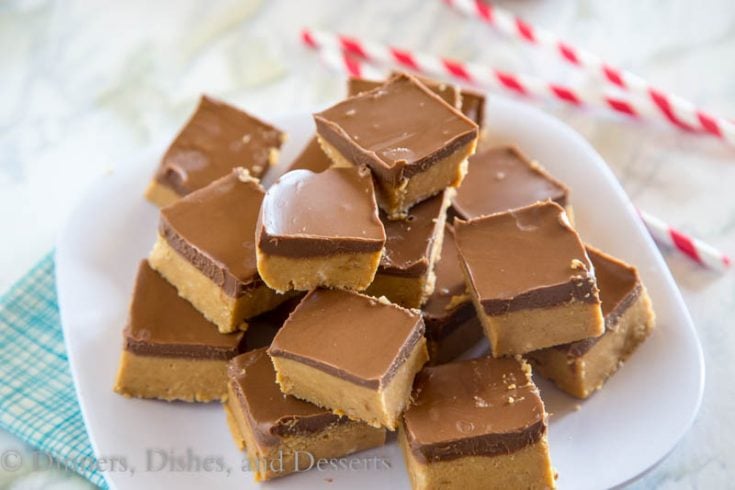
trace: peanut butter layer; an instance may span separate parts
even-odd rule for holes
[[[207,320],[188,302],[179,296],[176,289],[147,264],[145,260],[140,263],[127,326],[124,332],[124,350],[143,356],[178,357],[200,359],[228,360],[245,349],[244,333],[223,334],[219,333],[216,326]]]
[[[228,365],[228,379],[242,409],[249,418],[258,442],[265,445],[277,445],[280,438],[297,435],[306,435],[318,433],[327,427],[336,424],[344,424],[349,422],[348,417],[341,417],[315,405],[281,393],[276,381],[276,375],[273,365],[264,347],[236,357]]]
[[[236,169],[206,187],[161,210],[159,232],[169,245],[231,297],[240,297],[249,289],[262,284],[257,272],[254,236],[259,212],[264,195],[264,191],[258,182],[250,177],[244,169]]]
[[[478,126],[411,76],[401,74],[394,77],[376,89],[351,97],[314,116],[319,136],[355,165],[368,165],[381,181],[397,186],[401,181],[423,171],[474,141],[478,135]]]
[[[400,276],[413,277],[418,277],[426,273],[431,264],[431,256],[432,246],[441,229],[436,230],[443,222],[447,196],[443,193],[428,199],[412,207],[405,220],[390,220],[381,212],[381,219],[385,229],[386,237],[385,250],[377,273]]]
[[[550,307],[575,301],[581,303],[600,304],[592,265],[577,232],[570,226],[563,208],[555,203],[548,201],[521,208],[468,221],[454,220],[458,250],[468,284],[473,290],[485,313],[490,316],[501,315],[519,310]]]
[[[413,404],[404,415],[404,429],[408,446],[418,461],[426,463],[457,459],[470,456],[491,456],[514,453],[542,439],[546,431],[546,413],[537,389],[531,379],[531,368],[525,361],[508,358],[495,359],[484,357],[480,358],[425,368],[417,375],[414,385]]]
[[[279,178],[269,189],[263,202],[258,223],[257,239],[259,249],[267,254],[290,257],[304,257],[327,256],[344,253],[375,252],[382,250],[385,242],[385,232],[378,215],[372,180],[366,168],[332,168],[319,173],[302,170],[291,171]]]
[[[613,329],[624,314],[639,298],[643,290],[636,268],[598,250],[590,246],[586,246],[587,253],[594,267],[606,331]],[[569,344],[559,346],[555,348],[566,351],[571,356],[580,357],[591,349],[603,336],[590,338]]]
[[[317,173],[325,170],[332,166],[332,162],[322,149],[318,142],[318,140],[315,135],[309,141],[302,151],[294,160],[289,167],[288,171],[296,170],[300,169],[307,170]]]
[[[456,109],[460,109],[461,105],[461,93],[457,86],[422,77],[414,77],[448,104]],[[354,96],[372,90],[381,86],[387,82],[384,80],[380,81],[355,78],[348,78],[348,96]],[[400,73],[394,72],[392,76],[398,75]]]
[[[423,337],[424,327],[421,316],[409,310],[360,294],[339,290],[316,289],[308,293],[273,340],[268,353],[273,357],[280,357],[296,361],[358,385],[373,389],[381,389],[388,384]]]
[[[155,178],[160,183],[172,189],[178,194],[183,196],[206,186],[213,181],[227,175],[236,167],[245,167],[254,177],[261,177],[275,159],[285,137],[280,130],[232,106],[203,95],[195,112],[165,153]]]
[[[466,220],[526,206],[542,201],[551,200],[563,207],[567,205],[569,190],[565,185],[553,177],[536,163],[527,158],[520,150],[513,146],[507,146],[488,149],[471,156],[469,161],[468,174],[453,199],[452,208],[456,215]]]

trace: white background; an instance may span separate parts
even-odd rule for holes
[[[585,81],[555,61],[497,36],[484,26],[466,21],[448,10],[437,0],[333,0],[196,2],[192,0],[106,2],[3,1],[0,12],[0,293],[53,246],[55,234],[81,193],[97,176],[115,169],[146,148],[171,138],[204,90],[262,115],[320,107],[342,95],[342,79],[324,69],[315,56],[298,45],[298,29],[303,25],[339,30],[369,38],[570,82]],[[500,3],[534,22],[708,108],[728,116],[735,114],[735,12],[729,0],[668,0],[641,2],[634,0],[520,0]],[[540,105],[576,128],[600,151],[638,206],[735,254],[735,150],[707,138],[684,135],[665,126],[632,123],[594,113]],[[703,271],[672,253],[668,260],[696,322],[707,360],[707,383],[702,410],[693,428],[667,460],[636,485],[642,488],[725,488],[735,474],[735,445],[728,431],[735,404],[732,360],[735,356],[735,338],[729,318],[735,311],[735,273],[722,277]],[[60,488],[78,488],[84,484],[59,474],[0,475],[0,487],[12,481],[12,488],[48,488],[51,480]],[[23,446],[3,433],[0,449]]]

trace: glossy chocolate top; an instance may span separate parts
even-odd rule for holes
[[[575,300],[588,303],[599,303],[592,265],[578,235],[568,222],[564,209],[555,203],[549,201],[468,221],[454,220],[458,250],[468,284],[476,293],[487,315],[499,315],[522,309],[549,307]]]
[[[302,299],[304,295],[302,294],[291,298],[283,302],[274,309],[247,320],[247,330],[245,334],[246,350],[251,350],[263,347],[268,347],[271,343],[276,334],[285,322],[288,317]]]
[[[260,177],[267,171],[272,152],[280,148],[285,136],[280,130],[232,106],[203,95],[195,112],[167,150],[155,177],[157,181],[169,187],[182,196],[204,187],[213,181],[227,175],[236,167],[246,167],[253,176]]]
[[[314,116],[319,135],[335,147],[351,162],[358,165],[367,164],[384,180],[397,183],[402,179],[422,171],[477,138],[478,126],[411,76],[402,74],[394,77],[376,89],[351,97]]]
[[[303,257],[361,252],[374,252],[382,249],[385,242],[385,232],[379,217],[371,178],[368,169],[350,167],[346,168],[332,168],[319,173],[302,170],[291,171],[280,177],[268,190],[262,205],[258,227],[258,245],[262,251],[273,255]]]
[[[457,109],[461,108],[461,93],[457,86],[422,77],[414,77],[422,83],[430,90],[451,106]],[[348,78],[348,96],[354,96],[372,90],[381,86],[387,82],[385,80],[379,81],[356,78]],[[394,72],[392,76],[396,76],[400,73]]]
[[[380,264],[379,273],[412,277],[419,277],[428,270],[431,260],[431,249],[436,239],[440,238],[445,220],[445,213],[450,191],[445,191],[441,194],[428,199],[412,207],[405,220],[390,220],[381,213],[381,217],[386,233],[385,251]]]
[[[458,190],[452,204],[455,214],[465,220],[530,205],[540,201],[551,200],[562,206],[567,205],[568,189],[563,184],[551,176],[536,163],[531,161],[516,148],[512,146],[487,149],[470,157],[467,176]]]
[[[482,93],[460,88],[455,85],[445,83],[432,79],[424,77],[416,76],[417,79],[451,106],[459,109],[462,113],[479,126],[483,126],[484,122],[484,112],[485,98]],[[348,81],[348,95],[352,96],[372,90],[384,84],[386,81],[380,81],[357,78],[350,78]],[[393,72],[392,77],[401,73],[399,72]]]
[[[323,151],[317,140],[316,135],[309,140],[309,141],[302,151],[289,166],[288,171],[302,169],[318,173],[323,171],[331,167],[332,162]]]
[[[276,382],[276,374],[272,363],[264,348],[254,350],[236,357],[230,361],[228,368],[228,376],[230,384],[237,397],[243,412],[250,420],[255,436],[262,445],[277,445],[281,437],[315,434],[336,423],[348,423],[349,419],[336,415],[325,409],[282,393]]]
[[[243,333],[222,334],[218,332],[217,326],[208,321],[187,301],[179,296],[177,290],[144,261],[140,263],[130,309],[128,323],[124,333],[125,349],[136,354],[149,356],[180,357],[199,359],[230,359],[244,350]]]
[[[622,315],[631,307],[640,296],[643,290],[636,268],[590,246],[587,246],[587,253],[594,267],[596,278],[606,330],[610,330],[614,328]],[[567,350],[571,355],[580,356],[584,354],[603,337],[599,336],[586,339],[558,347],[563,350]]]
[[[530,376],[531,370],[529,365],[513,358],[498,358],[483,357],[424,369],[418,374],[414,383],[413,404],[404,415],[404,427],[409,447],[417,459],[423,462],[449,460],[469,456],[489,456],[512,453],[540,440],[546,429],[546,416],[542,400]]]
[[[258,182],[249,177],[245,170],[236,169],[202,189],[161,210],[160,234],[167,240],[168,244],[219,286],[228,296],[239,297],[250,287],[261,282],[257,272],[254,237],[258,215],[265,192]]]
[[[417,344],[423,340],[424,325],[420,315],[404,308],[368,296],[340,290],[316,289],[307,294],[276,336],[269,350],[270,355],[294,360],[356,384],[374,389],[383,388],[407,359]]]

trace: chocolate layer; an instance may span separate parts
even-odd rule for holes
[[[209,97],[203,95],[196,111],[166,151],[155,177],[157,181],[183,196],[206,186],[213,181],[227,175],[236,167],[246,167],[255,177],[261,177],[269,167],[269,160],[273,151],[280,149],[285,136],[280,130],[234,107]]]
[[[282,394],[276,382],[276,375],[273,365],[264,347],[236,357],[228,365],[228,376],[230,384],[237,396],[240,406],[254,429],[254,433],[259,442],[265,445],[278,445],[281,438],[316,434],[335,424],[349,423],[349,418],[341,417],[310,403]]]
[[[424,325],[420,315],[401,307],[359,294],[341,290],[316,289],[308,293],[273,340],[269,352],[271,356],[292,359],[353,383],[373,389],[378,389],[386,386],[419,342],[424,332]]]
[[[144,356],[177,357],[181,358],[227,360],[241,352],[245,349],[244,333],[223,334],[219,333],[217,327],[202,316],[190,303],[179,296],[177,290],[144,261],[140,263],[130,309],[128,323],[124,332],[124,347],[127,351]]]
[[[332,168],[320,173],[315,173],[305,170],[292,171],[280,177],[267,191],[261,210],[257,228],[258,245],[261,251],[272,255],[296,257],[326,256],[343,253],[364,253],[381,251],[385,242],[385,233],[378,214],[371,178],[367,169],[351,168]]]
[[[462,100],[460,91],[457,86],[444,83],[424,77],[414,77],[448,104],[456,109],[460,109]],[[386,83],[386,80],[379,81],[356,78],[348,78],[348,96],[354,96],[380,87]],[[394,72],[391,76],[396,76],[400,73]]]
[[[228,175],[189,195],[170,206],[162,209],[159,230],[170,246],[222,289],[230,297],[241,297],[248,289],[259,286],[262,282],[257,273],[254,238],[258,215],[265,192],[258,182],[248,177],[246,172],[236,169]]]
[[[483,126],[484,122],[484,114],[485,98],[483,94],[471,90],[461,89],[455,85],[445,83],[425,77],[416,76],[417,79],[433,92],[454,108],[459,109],[462,113],[479,126]],[[385,83],[385,80],[370,80],[358,78],[350,78],[348,81],[348,95],[352,96],[378,88]],[[392,76],[400,75],[400,72],[393,72]]]
[[[568,188],[549,174],[536,163],[531,161],[514,146],[504,146],[479,152],[470,158],[467,175],[453,200],[452,209],[457,216],[466,220],[526,206],[541,201],[552,200],[564,208],[568,200]]]
[[[402,74],[392,78],[383,85],[375,89],[347,99],[314,116],[318,134],[355,165],[368,165],[382,181],[397,185],[403,180],[423,171],[476,139],[478,135],[478,126],[412,77]]]
[[[318,173],[323,171],[331,167],[332,162],[323,151],[317,140],[316,135],[309,140],[309,141],[302,151],[294,160],[289,167],[288,171],[296,170],[300,169],[307,170]]]
[[[478,126],[483,127],[485,123],[484,119],[485,117],[485,97],[482,93],[464,89],[461,92],[461,110],[467,117],[475,122]]]
[[[423,463],[452,460],[470,456],[492,456],[512,453],[539,441],[546,431],[546,416],[543,404],[537,390],[530,377],[530,368],[525,362],[509,358],[496,359],[485,357],[425,368],[418,374],[414,383],[413,405],[404,413],[404,428],[409,446],[415,457]]]
[[[640,297],[643,290],[636,268],[623,262],[592,247],[587,245],[587,253],[594,267],[606,330],[614,329],[621,317]],[[566,351],[569,355],[577,357],[581,356],[588,352],[603,336],[599,336],[560,346],[556,348]]]
[[[386,235],[385,250],[377,273],[397,276],[414,277],[420,277],[428,271],[431,260],[431,250],[435,241],[443,231],[442,225],[448,201],[447,190],[441,194],[428,199],[412,207],[405,220],[390,220],[381,212],[381,217],[385,230]]]
[[[500,315],[517,310],[549,307],[574,301],[594,304],[599,303],[599,299],[592,265],[578,235],[569,224],[564,211],[558,204],[549,201],[468,221],[455,220],[455,229],[460,258],[469,286],[475,291],[487,315]]]

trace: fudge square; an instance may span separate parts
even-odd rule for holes
[[[386,241],[384,253],[374,279],[365,293],[376,297],[385,296],[392,302],[408,308],[419,308],[433,291],[435,282],[434,265],[441,251],[447,208],[454,190],[449,188],[440,194],[424,201],[411,208],[406,220],[388,220],[386,216],[381,216],[386,234]]]
[[[652,331],[655,323],[655,317],[647,291],[641,282],[636,268],[589,246],[587,250],[595,270],[605,323],[605,332],[602,336],[532,352],[526,355],[541,375],[551,380],[564,391],[578,398],[586,398],[602,387],[608,378],[615,373]]]
[[[565,208],[570,216],[569,190],[563,183],[553,177],[536,162],[529,159],[515,145],[492,148],[479,152],[470,158],[467,177],[457,191],[452,203],[452,212],[462,219],[467,220],[533,204],[537,202],[550,200]]]
[[[308,293],[275,337],[270,347],[269,352],[277,373],[277,380],[283,392],[332,410],[335,413],[366,422],[370,425],[395,430],[398,426],[400,415],[409,403],[413,378],[427,360],[423,321],[419,314],[387,302],[349,291],[318,289]]]
[[[455,220],[456,239],[465,278],[478,314],[490,343],[493,356],[521,354],[543,348],[601,335],[605,329],[592,265],[578,235],[569,224],[564,209],[555,203],[548,201],[514,210],[468,221]]]
[[[380,261],[385,241],[385,231],[379,218],[371,178],[366,168],[349,167],[345,168],[332,168],[319,173],[302,170],[291,171],[281,177],[269,188],[263,201],[257,226],[257,267],[260,275],[268,286],[278,291],[309,290],[319,286],[363,290],[372,282]]]
[[[257,482],[308,469],[313,462],[305,453],[309,453],[315,460],[337,458],[370,448],[383,445],[386,437],[385,429],[377,428],[332,413],[315,405],[281,393],[276,382],[276,373],[264,347],[233,358],[228,367],[228,396],[225,405],[229,427],[239,448],[246,449],[250,468],[254,473]]]
[[[414,385],[413,404],[404,415],[399,437],[413,489],[541,489],[554,488],[554,472],[551,466],[547,442],[547,415],[537,389],[531,379],[531,368],[525,361],[512,358],[497,359],[485,357],[425,368],[418,374]]]
[[[178,289],[179,294],[190,302],[224,333],[246,327],[245,320],[272,309],[288,298],[267,287],[259,277],[256,266],[255,231],[258,214],[264,195],[263,187],[243,169],[235,169],[226,176],[161,210],[158,238],[149,257],[150,265]]]
[[[255,177],[262,177],[270,165],[275,164],[286,135],[276,128],[234,107],[203,95],[194,113],[165,153],[158,169],[146,192],[147,199],[158,206],[163,207],[194,191],[204,187],[213,181],[228,174],[236,167],[245,167]]]
[[[434,291],[429,297],[422,309],[426,332],[427,346],[429,353],[429,364],[434,365],[449,362],[477,343],[483,336],[483,329],[474,307],[470,296],[467,292],[463,273],[459,262],[453,229],[446,224],[440,257],[435,266],[436,281]]]
[[[459,186],[466,171],[467,158],[474,153],[478,137],[478,126],[411,76],[402,74],[394,77],[376,89],[349,98],[314,116],[319,140],[326,154],[338,165],[366,165],[372,170],[376,185],[378,203],[391,219],[403,218],[411,206],[442,191],[447,186]]]
[[[215,325],[208,321],[189,303],[180,297],[174,287],[149,266],[148,261],[142,261],[139,267],[127,325],[124,331],[124,345],[114,390],[124,396],[203,402],[224,399],[227,391],[226,362],[244,350],[244,332],[220,334]]]

